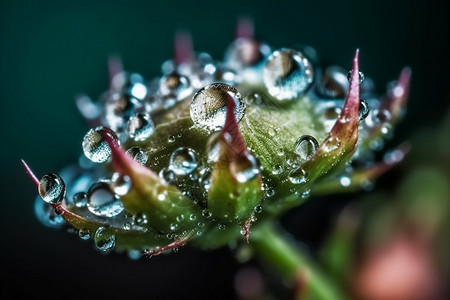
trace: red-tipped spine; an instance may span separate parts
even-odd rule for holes
[[[249,39],[253,39],[254,37],[254,25],[253,20],[249,17],[240,17],[238,20],[236,31],[236,39],[242,38]]]
[[[180,31],[175,34],[174,52],[174,58],[176,65],[179,65],[193,60],[194,54],[193,47],[192,38],[189,32],[185,31]]]
[[[39,185],[39,180],[32,171],[31,169],[23,159],[21,161],[24,166],[27,173],[32,180],[38,189]]]

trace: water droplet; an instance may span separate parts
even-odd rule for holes
[[[128,193],[131,188],[131,180],[129,176],[120,174],[121,173],[116,172],[112,175],[111,179],[110,186],[116,195],[122,196]]]
[[[173,97],[179,100],[184,99],[190,95],[193,91],[188,78],[185,76],[175,72],[174,72],[164,76],[160,79],[160,85],[159,90],[160,94],[164,97]]]
[[[139,100],[135,98],[128,94],[119,93],[115,93],[109,97],[104,105],[104,123],[113,130],[117,131],[122,130],[125,125],[127,121],[134,113],[136,109],[136,105]]]
[[[124,208],[120,200],[119,196],[110,191],[110,183],[106,181],[99,181],[92,184],[88,190],[87,195],[87,206],[90,212],[98,216],[107,217],[113,217],[117,215],[122,212]]]
[[[226,229],[226,225],[224,224],[218,224],[219,231],[220,230],[225,230]]]
[[[390,121],[391,117],[391,115],[389,111],[385,109],[375,109],[372,114],[373,122],[376,123],[385,123]]]
[[[279,164],[277,164],[276,166],[275,164],[273,171],[272,169],[272,174],[277,175],[283,172],[283,166]]]
[[[258,205],[254,207],[254,212],[257,213],[261,213],[263,209],[261,205]]]
[[[129,230],[133,227],[132,226],[131,222],[125,222],[123,226],[123,229],[128,231]]]
[[[310,189],[306,189],[301,195],[302,199],[305,199],[309,197],[311,192],[311,191]]]
[[[191,221],[195,221],[197,218],[198,217],[194,214],[190,214],[189,219]]]
[[[145,151],[145,150],[140,147],[136,146],[134,146],[127,150],[126,153],[130,155],[133,159],[140,163],[140,164],[145,165],[148,159],[148,155]]]
[[[176,231],[178,228],[178,223],[172,223],[171,225],[170,223],[170,228],[172,231]]]
[[[116,239],[115,235],[109,232],[108,231],[105,227],[99,227],[96,231],[94,235],[94,243],[97,248],[98,249],[103,252],[107,252],[111,250],[115,247],[115,243]]]
[[[148,219],[146,214],[142,212],[137,212],[133,217],[133,221],[138,225],[146,224],[148,220]]]
[[[168,185],[172,184],[176,181],[176,177],[175,172],[168,168],[162,168],[159,173],[159,177],[164,180],[164,182]]]
[[[264,102],[263,98],[261,94],[256,92],[252,92],[254,93],[251,93],[244,98],[245,103],[249,105],[262,105]]]
[[[363,72],[359,71],[359,84],[362,84],[365,78],[365,76]],[[353,70],[349,70],[351,71],[348,71],[347,77],[348,81],[350,81],[352,76]]]
[[[222,83],[213,83],[202,88],[193,97],[190,108],[190,114],[194,123],[212,131],[217,131],[222,129],[225,123],[228,97],[229,95],[235,102],[235,107],[234,112],[236,121],[240,121],[244,114],[245,108],[246,107],[239,92],[232,86]]]
[[[247,182],[255,178],[260,174],[260,169],[258,160],[251,154],[247,153],[246,155],[240,156],[234,160],[230,162],[230,171],[237,181],[242,183]]]
[[[194,150],[184,147],[180,147],[173,151],[170,157],[169,169],[173,171],[176,175],[181,176],[187,175],[193,172],[197,168],[198,164],[196,160],[196,156]]]
[[[136,141],[143,141],[150,137],[154,132],[154,126],[153,122],[148,114],[140,113],[136,115],[131,117],[130,118],[127,123],[127,129],[130,137]]]
[[[79,192],[75,194],[74,195],[72,199],[75,206],[79,208],[86,207],[87,202],[86,193],[84,192]]]
[[[289,176],[289,180],[294,184],[298,184],[305,183],[307,182],[307,178],[308,174],[307,173],[304,169],[300,168],[296,168],[298,169],[292,171]]]
[[[97,163],[101,163],[105,162],[109,160],[111,156],[111,150],[108,145],[108,143],[104,139],[102,135],[106,132],[118,142],[118,137],[111,129],[101,126],[94,129],[90,129],[85,136],[82,143],[82,146],[85,156],[92,161]]]
[[[176,138],[174,135],[170,135],[168,138],[168,142],[172,143],[175,142]]]
[[[210,218],[212,215],[212,213],[207,209],[203,209],[202,214],[202,216],[206,218]]]
[[[318,91],[321,96],[328,98],[344,98],[348,90],[348,86],[349,86],[346,74],[344,69],[338,66],[330,66],[325,69],[322,77],[321,82],[318,86]]]
[[[314,70],[308,59],[299,51],[291,49],[282,49],[272,53],[267,60],[263,73],[264,83],[271,95],[280,100],[290,100],[298,97],[308,89],[313,81],[314,77]]]
[[[350,186],[351,182],[351,178],[349,176],[345,175],[344,175],[339,178],[339,184],[340,182],[341,186],[346,187]]]
[[[361,121],[365,119],[368,115],[370,111],[370,107],[368,103],[363,99],[360,99],[359,112],[359,121]]]
[[[319,147],[319,143],[318,142],[313,136],[308,135],[304,135],[297,139],[294,152],[299,155],[301,160],[309,160]]]
[[[253,39],[243,38],[238,38],[230,44],[225,53],[225,60],[227,64],[233,69],[240,70],[247,67],[256,65],[262,62],[270,53],[270,47],[266,44],[259,41]]]
[[[241,235],[245,236],[247,232],[245,229],[241,229],[240,232]]]
[[[90,232],[88,228],[81,228],[80,230],[79,228],[78,234],[80,238],[84,240],[88,240],[90,237]]]
[[[179,252],[179,248],[177,247],[176,247],[172,249],[172,252],[175,253]]]
[[[65,196],[66,190],[65,184],[63,180],[59,175],[51,173],[52,174],[47,174],[42,177],[39,182],[38,191],[40,195],[44,201],[50,204],[55,204],[59,203],[63,200]]]

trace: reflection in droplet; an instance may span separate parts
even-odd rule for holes
[[[307,178],[308,174],[305,170],[300,167],[295,170],[292,171],[289,176],[289,180],[294,184],[298,184],[305,183],[307,182]]]
[[[370,107],[368,103],[363,99],[360,99],[359,112],[359,121],[361,121],[365,119],[368,115],[370,111]]]
[[[78,232],[79,237],[84,240],[88,240],[90,237],[90,232],[88,228],[83,228],[85,227],[81,228],[80,228]]]
[[[87,206],[90,212],[98,216],[107,217],[113,217],[117,215],[122,212],[124,208],[122,204],[118,195],[113,193],[110,189],[109,182],[101,180],[92,184],[87,193]]]
[[[195,153],[192,149],[184,147],[180,147],[173,151],[170,157],[169,169],[173,171],[177,176],[183,176],[192,173],[196,169],[198,165]]]
[[[136,141],[144,141],[152,135],[154,131],[154,126],[153,122],[148,114],[140,113],[136,115],[131,117],[130,118],[127,123],[127,129],[130,137]]]
[[[140,163],[140,164],[145,165],[148,159],[148,155],[141,147],[135,146],[127,150],[126,153],[130,155],[133,159]]]
[[[175,173],[172,169],[166,168],[162,168],[159,173],[159,177],[167,184],[169,185],[174,183],[176,181],[176,177]]]
[[[308,59],[299,51],[291,49],[282,49],[272,53],[267,60],[263,75],[264,82],[270,94],[279,100],[290,100],[298,97],[308,89],[313,81],[314,77],[314,71],[312,66]]]
[[[94,243],[97,248],[98,249],[103,252],[107,252],[111,250],[115,247],[116,238],[114,234],[110,232],[108,232],[107,228],[103,227],[99,227],[96,231],[94,235]]]
[[[111,150],[108,145],[107,141],[103,138],[103,134],[106,132],[118,142],[118,137],[111,129],[101,126],[94,129],[90,129],[85,136],[82,143],[82,147],[85,155],[88,158],[92,161],[97,163],[101,163],[105,162],[109,160],[111,156]]]
[[[247,155],[241,156],[234,160],[230,162],[230,171],[237,181],[242,183],[247,182],[255,178],[260,174],[260,169],[258,160],[252,154],[248,153]]]
[[[87,196],[85,192],[79,192],[75,194],[74,195],[72,199],[72,200],[75,206],[79,208],[86,207],[87,201]]]
[[[225,122],[227,110],[227,102],[230,95],[235,103],[234,115],[235,114],[236,121],[240,121],[244,114],[245,106],[240,94],[234,87],[223,83],[215,83],[206,86],[199,90],[193,97],[190,108],[190,114],[194,123],[212,131],[217,131],[223,128]]]
[[[116,172],[112,175],[111,179],[110,186],[114,193],[120,196],[126,195],[130,190],[131,188],[131,180],[129,176],[120,174],[121,173]]]
[[[319,147],[319,143],[318,142],[313,136],[307,135],[303,135],[296,141],[295,148],[294,152],[299,155],[301,160],[307,160],[311,158],[311,157],[316,151]]]
[[[52,174],[47,174],[42,177],[39,182],[38,190],[40,195],[44,201],[50,204],[55,204],[59,203],[63,200],[65,196],[66,190],[65,184],[63,180],[59,175],[51,173]]]

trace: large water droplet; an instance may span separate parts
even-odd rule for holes
[[[107,132],[112,137],[118,142],[118,137],[111,129],[101,126],[94,129],[90,129],[85,136],[82,143],[82,147],[85,155],[88,158],[92,161],[97,163],[101,163],[105,162],[109,160],[111,156],[111,150],[108,145],[106,141],[103,137],[103,133]]]
[[[308,59],[299,51],[291,49],[282,49],[272,53],[267,60],[263,75],[265,84],[270,94],[280,100],[290,100],[296,98],[306,91],[314,80],[314,71],[312,66]]]
[[[122,204],[118,195],[113,193],[110,189],[109,181],[99,181],[92,184],[89,189],[87,193],[87,206],[89,210],[94,214],[98,216],[107,217],[113,217],[117,215],[122,212],[124,208]]]
[[[44,201],[50,204],[55,204],[59,203],[63,200],[65,196],[66,190],[65,184],[63,180],[59,175],[51,173],[52,174],[47,174],[42,177],[39,182],[38,190],[40,195]]]
[[[259,162],[252,154],[248,153],[247,155],[241,156],[234,160],[230,162],[230,170],[238,182],[244,183],[253,179],[260,174]]]
[[[96,231],[94,235],[94,243],[97,248],[101,251],[103,252],[107,252],[111,250],[115,247],[116,238],[114,234],[108,231],[107,228],[103,227],[99,227]]]
[[[135,146],[126,151],[126,153],[130,155],[133,159],[140,163],[140,164],[145,165],[148,159],[148,155],[141,147]]]
[[[127,123],[127,129],[130,137],[136,141],[143,141],[150,137],[154,132],[154,126],[153,122],[148,114],[140,113],[130,118]]]
[[[173,151],[170,157],[169,169],[173,171],[176,175],[181,176],[187,175],[191,173],[196,169],[198,165],[195,153],[192,149],[184,147],[180,147]]]
[[[311,158],[311,157],[316,151],[319,147],[319,143],[318,142],[313,136],[307,135],[303,135],[296,141],[295,148],[294,152],[300,156],[301,160],[307,160]]]
[[[232,86],[222,83],[213,83],[202,88],[193,97],[190,108],[190,114],[194,123],[210,130],[217,131],[222,129],[225,123],[227,108],[227,102],[230,95],[235,103],[234,115],[235,114],[236,121],[240,121],[244,114],[245,108],[246,107],[239,92]]]
[[[131,180],[129,176],[120,174],[121,173],[116,172],[112,175],[111,179],[110,186],[114,192],[116,194],[120,196],[126,195],[130,190],[131,188]]]

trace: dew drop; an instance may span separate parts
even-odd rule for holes
[[[372,114],[372,116],[374,123],[385,123],[390,121],[391,117],[391,115],[389,111],[385,109],[375,109]]]
[[[140,163],[140,164],[145,165],[148,160],[148,155],[141,147],[135,146],[127,150],[126,153],[130,155],[133,159]]]
[[[79,192],[75,194],[74,193],[73,199],[72,197],[73,202],[76,207],[81,208],[86,207],[87,201],[87,197],[85,192]]]
[[[261,213],[263,209],[261,205],[258,205],[254,207],[254,212],[257,213]]]
[[[129,230],[133,227],[132,226],[131,222],[125,222],[123,226],[123,229],[128,231]]]
[[[169,169],[173,171],[176,175],[181,176],[187,175],[191,173],[196,169],[198,165],[195,153],[192,149],[184,147],[180,147],[173,151],[170,157]]]
[[[79,229],[78,233],[79,237],[83,240],[88,240],[90,237],[90,232],[88,228],[82,228],[80,229]]]
[[[94,129],[90,129],[85,136],[82,143],[82,146],[85,156],[92,161],[96,163],[101,163],[105,162],[109,160],[111,156],[111,150],[108,145],[108,144],[102,135],[107,132],[111,137],[118,141],[117,135],[110,129],[102,126],[99,126]]]
[[[206,218],[210,218],[212,215],[212,213],[207,209],[203,209],[202,214],[202,216]]]
[[[368,103],[363,99],[360,99],[359,112],[359,121],[365,120],[368,115],[370,111],[370,107]]]
[[[365,78],[365,76],[363,72],[359,71],[359,84],[362,84]],[[353,70],[349,70],[351,71],[348,71],[347,77],[348,81],[350,81],[352,76]]]
[[[174,72],[164,76],[160,79],[160,84],[159,91],[162,96],[167,97],[173,97],[177,99],[177,100],[181,100],[189,96],[192,92],[192,88],[190,84],[189,79],[185,76],[175,72]]]
[[[178,228],[178,223],[172,223],[170,224],[170,228],[172,231],[176,231]]]
[[[225,230],[226,229],[226,225],[224,224],[218,224],[219,231],[220,230]]]
[[[122,204],[118,195],[111,192],[109,182],[105,181],[99,181],[92,184],[88,190],[87,195],[87,206],[90,212],[98,216],[107,217],[113,217],[117,215],[122,212],[124,208]]]
[[[50,204],[55,204],[59,203],[64,199],[66,192],[66,188],[65,184],[63,180],[59,175],[51,173],[52,174],[47,174],[42,177],[39,182],[38,190],[40,195],[44,201]]]
[[[115,247],[116,238],[114,234],[110,233],[105,227],[101,226],[96,231],[94,235],[94,243],[97,248],[98,249],[103,252],[107,252],[111,250]]]
[[[279,165],[281,164],[276,164],[274,167],[273,171],[272,169],[272,174],[277,175],[282,173],[283,171],[283,166]]]
[[[194,214],[190,214],[189,219],[191,221],[195,221],[197,218],[198,217]]]
[[[131,117],[130,118],[127,123],[127,128],[130,138],[136,141],[143,141],[150,137],[154,132],[154,126],[153,122],[148,114],[140,113],[136,115]]]
[[[230,95],[235,102],[234,114],[237,122],[241,120],[244,114],[246,105],[245,105],[239,92],[232,86],[222,83],[213,83],[202,88],[195,94],[192,100],[190,108],[190,115],[195,124],[196,124],[212,131],[216,131],[220,130],[224,127],[227,110],[227,102]]]
[[[346,187],[350,186],[351,182],[351,178],[349,176],[345,175],[344,175],[339,178],[339,182],[341,186]]]
[[[134,222],[138,225],[142,225],[147,223],[148,221],[147,215],[146,214],[142,212],[137,212],[133,217]]]
[[[331,152],[339,148],[340,146],[340,138],[331,136],[326,139],[324,144],[324,148],[326,152]]]
[[[247,153],[246,155],[240,156],[236,159],[230,162],[230,170],[231,174],[235,177],[237,181],[242,183],[247,182],[255,178],[260,174],[260,169],[258,160],[251,154]]]
[[[160,178],[163,179],[164,182],[169,185],[174,183],[176,181],[176,177],[175,172],[168,168],[164,168],[160,170],[159,175]]]
[[[244,229],[241,229],[240,232],[241,235],[245,236],[247,233],[248,232]]]
[[[116,194],[120,196],[126,195],[129,191],[131,188],[131,180],[129,176],[120,174],[121,173],[116,172],[112,175],[111,179],[110,186],[114,192]]]
[[[306,171],[300,167],[295,170],[292,171],[289,176],[289,180],[294,184],[299,184],[308,182],[307,181],[307,177],[308,175]]]
[[[290,100],[298,97],[308,89],[313,81],[314,77],[314,71],[312,66],[308,59],[299,51],[291,49],[282,49],[272,53],[267,60],[263,73],[264,84],[265,84],[270,94],[279,100]]]
[[[294,152],[300,156],[301,160],[309,160],[319,147],[319,143],[318,142],[313,136],[308,135],[304,135],[297,139]]]

